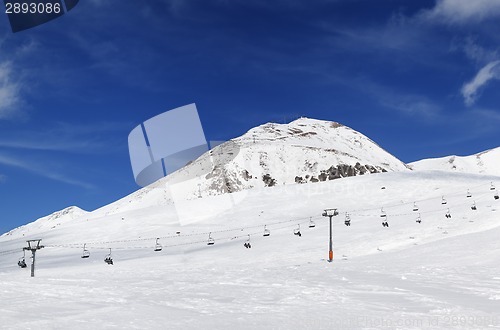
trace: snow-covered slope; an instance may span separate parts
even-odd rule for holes
[[[3,235],[10,236],[15,235],[17,236],[22,235],[22,236],[37,232],[43,232],[48,230],[53,229],[63,224],[69,223],[73,221],[78,218],[85,216],[88,212],[83,210],[76,206],[71,206],[61,210],[53,213],[47,216],[38,219],[30,223],[20,227],[14,229]]]
[[[415,170],[436,170],[476,174],[496,175],[500,175],[500,147],[492,149],[469,156],[450,156],[439,158],[425,159],[408,164]]]
[[[433,329],[454,328],[458,319],[463,329],[498,328],[500,304],[500,241],[499,200],[494,198],[497,191],[491,189],[491,182],[499,186],[500,177],[439,172],[404,171],[352,177],[306,185],[284,185],[251,189],[230,194],[239,204],[221,213],[198,207],[200,200],[209,199],[211,205],[226,204],[228,195],[211,196],[188,201],[192,214],[205,213],[207,219],[185,226],[177,220],[175,204],[154,205],[140,210],[123,208],[120,214],[93,212],[54,227],[37,228],[23,236],[18,232],[0,238],[0,304],[2,327],[25,329],[29,328],[86,329],[90,328],[181,329],[375,329]],[[30,238],[41,238],[45,248],[37,253],[36,278],[29,278],[29,268],[21,269],[15,263],[23,255],[22,248]],[[333,218],[334,262],[328,264],[328,219],[321,216],[323,208],[337,207],[340,214]],[[114,266],[102,262],[111,247]],[[80,259],[84,242],[91,258]],[[153,251],[157,237],[164,248],[158,252]],[[351,226],[344,225],[347,212],[350,216]],[[207,245],[209,234],[216,242],[211,246]],[[272,233],[264,238],[264,226]],[[250,238],[251,248],[242,246]],[[293,235],[300,225],[301,236]],[[381,221],[388,221],[389,227],[382,227]],[[382,206],[387,216],[381,217]],[[443,195],[448,204],[441,204]],[[310,229],[311,219],[316,225]]]
[[[0,293],[1,327],[9,329],[47,328],[66,329],[112,328],[161,329],[436,329],[460,327],[474,329],[499,327],[500,293],[500,232],[498,187],[500,176],[434,171],[408,171],[406,166],[361,134],[339,124],[308,119],[301,119],[286,125],[266,124],[207,153],[180,171],[107,206],[91,212],[71,207],[0,236]],[[40,239],[45,247],[37,253],[36,278],[29,278],[29,268],[18,268],[17,263],[27,239]],[[329,228],[328,219],[322,216],[324,208],[338,208],[339,215],[333,218],[334,261],[327,263]],[[107,265],[102,260],[111,252],[115,265]],[[90,258],[81,258],[84,245],[90,253]],[[386,172],[375,175],[358,175],[365,172]],[[160,251],[153,251],[158,243],[164,248]],[[216,243],[208,246],[209,238]]]

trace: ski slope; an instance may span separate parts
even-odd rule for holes
[[[416,170],[437,170],[462,173],[494,175],[500,176],[500,147],[499,147],[468,156],[449,156],[445,157],[420,160],[409,164],[410,167]]]
[[[144,208],[103,208],[71,219],[47,217],[36,226],[27,225],[0,237],[0,292],[1,328],[10,329],[154,329],[453,329],[500,329],[500,201],[493,199],[498,190],[491,190],[491,184],[500,183],[500,177],[423,171],[385,173],[310,184],[259,188],[234,193],[191,200],[179,210],[174,203],[154,204],[149,199]],[[29,277],[29,268],[22,269],[17,266],[26,239],[41,238],[45,248],[37,253],[36,278]],[[328,219],[321,216],[324,208],[337,208],[340,214],[333,218],[334,260],[328,263]],[[184,219],[190,202],[192,213],[204,215],[191,222]],[[102,262],[111,247],[114,266]],[[91,253],[89,259],[80,258],[84,242]],[[381,210],[383,206],[390,227],[382,227]],[[164,250],[153,252],[157,237]],[[350,214],[351,226],[344,226],[345,212]],[[216,243],[207,247],[208,232]],[[249,233],[252,248],[244,248]],[[271,235],[263,238],[264,224]],[[300,224],[301,237],[293,234]],[[449,208],[452,219],[444,217]],[[310,220],[315,222],[315,228],[309,228]],[[419,213],[423,222],[415,223]],[[474,201],[478,210],[470,210]],[[420,210],[413,212],[414,202]],[[441,204],[443,195],[448,204]],[[472,197],[466,197],[468,189]]]

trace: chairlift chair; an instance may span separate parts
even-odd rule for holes
[[[211,237],[211,233],[210,231],[207,243],[207,245],[213,245],[215,244],[215,240]]]
[[[492,181],[490,185],[490,190],[495,190],[495,187]]]
[[[251,248],[250,238],[250,234],[248,234],[248,239],[245,241],[244,246],[244,247],[248,249],[249,248]]]
[[[18,261],[18,266],[21,268],[26,268],[27,266],[27,265],[25,261],[25,249],[23,252],[23,257],[21,257]]]
[[[421,215],[419,214],[416,220],[417,223],[421,223],[422,222],[421,217]]]
[[[472,197],[472,193],[471,195],[469,188],[467,191],[467,198],[471,198]]]
[[[452,217],[449,209],[448,209],[446,214],[445,215],[446,218],[451,219]]]
[[[471,207],[471,210],[477,210],[476,204],[475,201]]]
[[[315,226],[315,224],[313,220],[312,221],[312,217],[311,216],[309,223],[309,228],[314,228]]]
[[[417,206],[416,202],[414,202],[413,211],[415,211],[415,212],[419,210],[418,206]]]
[[[350,226],[351,225],[351,221],[350,216],[347,212],[346,215],[344,223],[346,226]]]
[[[81,258],[89,258],[90,254],[89,250],[86,249],[86,244],[84,244],[83,250]]]
[[[385,216],[382,222],[382,226],[385,227],[389,227],[388,221],[387,220],[387,216]]]
[[[383,209],[382,207],[381,209],[381,213],[380,217],[385,218],[387,217],[386,213]]]
[[[444,205],[448,204],[447,203],[446,198],[445,200],[444,196],[442,196],[442,200],[441,204]]]
[[[500,198],[498,192],[494,195],[494,199],[497,200]]]
[[[18,266],[22,268],[26,268],[27,266],[25,260],[25,258],[23,257],[21,258],[20,258],[18,262]]]
[[[268,227],[265,225],[264,227],[264,231],[263,236],[265,237],[270,236],[270,230],[266,228]]]
[[[294,230],[294,235],[301,237],[300,227],[300,223],[298,226],[299,227]]]
[[[162,246],[159,242],[159,238],[156,238],[156,241],[154,250],[155,252],[162,251]]]
[[[111,248],[108,250],[110,250],[109,254],[105,257],[104,261],[109,265],[113,265],[113,261],[111,253]]]

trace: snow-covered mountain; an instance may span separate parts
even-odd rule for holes
[[[84,216],[90,212],[83,210],[76,206],[71,206],[64,209],[38,219],[32,222],[22,226],[14,229],[3,235],[7,236],[11,236],[15,234],[25,235],[29,235],[30,233],[41,232],[56,228],[57,227],[67,223],[70,223],[76,219]]]
[[[461,173],[478,174],[493,175],[500,176],[500,147],[492,149],[472,155],[468,156],[450,156],[438,158],[426,159],[414,162],[409,164],[410,167],[415,170],[435,170],[455,172]]]
[[[300,118],[288,124],[267,123],[252,129],[243,135],[219,145],[184,167],[164,178],[92,213],[110,215],[148,207],[161,209],[161,206],[202,197],[238,192],[254,188],[301,184],[313,184],[317,182],[328,181],[345,177],[395,171],[410,171],[406,165],[363,134],[339,123],[305,118]]]
[[[77,329],[99,328],[176,329],[372,329],[379,328],[430,329],[453,328],[459,320],[465,329],[498,328],[500,235],[498,184],[500,176],[418,170],[412,171],[365,136],[340,124],[302,118],[287,125],[265,124],[212,150],[179,171],[113,203],[91,212],[72,206],[0,236],[0,280],[2,327],[10,329],[46,328]],[[42,239],[43,248],[36,255],[36,277],[31,280],[29,268],[18,268],[18,260],[30,264],[29,251],[23,251],[27,239]],[[333,218],[334,260],[328,264],[329,220],[322,216],[324,208],[336,208],[339,214]],[[36,306],[27,313],[26,301],[36,301]],[[109,255],[114,261],[113,266],[103,262]],[[480,157],[489,163],[492,153]]]
[[[268,187],[287,184],[319,182],[352,176],[374,173],[409,170],[405,164],[390,154],[364,135],[339,123],[305,118],[300,118],[288,124],[268,123],[252,129],[245,134],[220,145],[169,177],[166,181],[173,183],[188,181],[193,178],[202,178],[192,182],[192,189],[186,189],[186,198],[198,197],[202,195],[215,195],[228,192],[234,192],[256,187]]]

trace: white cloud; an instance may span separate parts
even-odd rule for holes
[[[450,51],[458,51],[463,52],[466,57],[474,62],[479,65],[484,65],[488,63],[492,62],[500,58],[500,48],[489,49],[482,46],[478,43],[477,38],[469,36],[465,38],[456,38],[454,39],[450,48]]]
[[[500,79],[500,59],[489,63],[481,69],[471,81],[463,85],[461,92],[464,98],[466,105],[470,105],[474,104],[477,98],[479,90],[483,87],[490,81],[496,79]]]
[[[500,0],[437,0],[436,6],[429,10],[422,11],[419,16],[421,18],[428,21],[451,24],[477,23],[492,18],[500,17]]]
[[[18,83],[13,80],[13,70],[11,62],[5,62],[0,64],[0,119],[11,117],[15,113],[18,108],[20,101],[20,87]]]

